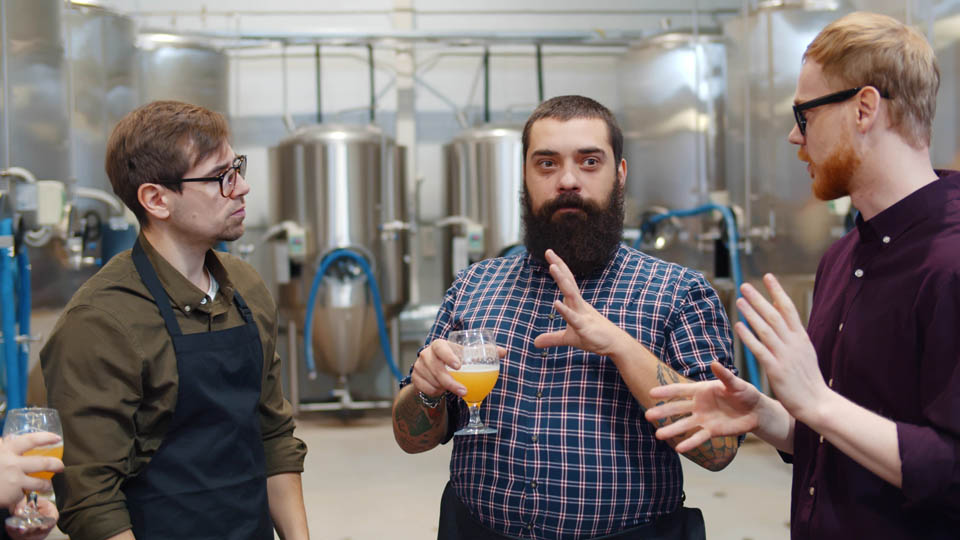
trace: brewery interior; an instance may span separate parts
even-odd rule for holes
[[[219,247],[249,261],[268,283],[279,305],[285,392],[298,417],[298,435],[309,444],[304,487],[312,537],[339,540],[435,538],[440,495],[448,474],[449,444],[422,455],[406,455],[394,444],[388,415],[399,377],[409,372],[455,272],[473,262],[522,250],[519,192],[522,184],[520,129],[529,113],[546,97],[585,94],[614,110],[623,130],[628,170],[624,242],[655,256],[701,270],[725,300],[731,320],[735,286],[772,271],[781,278],[803,315],[809,308],[816,263],[828,246],[850,228],[853,214],[848,199],[824,203],[812,198],[807,174],[786,137],[794,122],[791,105],[803,49],[825,24],[853,10],[882,12],[920,28],[936,49],[942,77],[931,151],[935,167],[957,164],[960,75],[960,0],[649,0],[511,0],[356,0],[348,2],[305,0],[102,0],[0,0],[2,62],[0,172],[0,207],[0,318],[3,340],[0,375],[6,408],[44,403],[37,354],[68,298],[113,255],[133,245],[137,222],[112,192],[103,167],[106,140],[117,120],[137,106],[160,98],[187,101],[221,112],[231,123],[234,150],[249,157],[246,232],[240,240]],[[770,448],[748,439],[732,466],[716,474],[685,466],[687,504],[703,508],[710,539],[788,538],[790,470]],[[738,344],[737,361],[742,377],[768,392],[762,373]]]

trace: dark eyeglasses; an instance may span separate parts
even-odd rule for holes
[[[236,187],[238,175],[245,176],[247,164],[247,155],[239,155],[234,160],[230,166],[218,175],[213,177],[193,178],[187,178],[155,182],[162,185],[169,185],[178,184],[186,182],[210,182],[215,181],[219,182],[221,195],[224,197],[230,197]]]
[[[833,93],[801,103],[793,106],[795,119],[801,135],[805,136],[807,120],[803,112],[810,109],[824,105],[842,102],[847,100],[853,97],[866,86],[862,86]],[[889,95],[886,92],[880,91],[881,98],[889,99]]]

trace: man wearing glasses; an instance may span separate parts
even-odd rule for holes
[[[135,539],[274,539],[274,527],[285,539],[308,538],[300,478],[306,447],[295,436],[291,407],[282,395],[279,358],[276,352],[276,307],[262,280],[251,266],[211,248],[220,242],[237,240],[244,232],[244,198],[250,188],[245,179],[246,157],[236,155],[230,145],[228,126],[220,114],[185,103],[166,101],[150,103],[130,113],[117,125],[107,145],[106,169],[115,192],[138,218],[142,230],[133,249],[115,257],[75,293],[40,354],[51,407],[58,409],[63,423],[65,471],[54,479],[61,527],[74,540]]]
[[[777,400],[769,398],[716,364],[712,366],[720,381],[664,387],[650,391],[656,399],[676,400],[647,412],[650,420],[676,415],[690,415],[657,431],[660,438],[691,433],[678,452],[705,438],[751,431],[777,448],[794,465],[791,514],[792,538],[956,538],[960,521],[960,173],[933,170],[928,154],[940,73],[932,49],[918,32],[886,16],[855,12],[828,25],[807,48],[795,95],[796,126],[788,136],[812,177],[814,194],[825,201],[849,194],[859,213],[855,228],[827,251],[819,266],[809,324],[806,332],[792,302],[771,274],[764,277],[772,303],[747,284],[738,305],[753,329],[738,323],[736,330],[764,366]]]

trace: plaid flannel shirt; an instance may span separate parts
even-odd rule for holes
[[[524,254],[482,261],[460,272],[444,299],[426,343],[459,329],[490,328],[508,353],[501,363],[499,382],[481,406],[481,420],[498,431],[495,435],[455,437],[450,469],[452,486],[460,499],[483,524],[500,533],[519,538],[556,539],[590,538],[638,526],[677,509],[682,502],[682,472],[678,455],[667,443],[656,440],[653,429],[610,358],[568,347],[538,349],[532,344],[537,335],[564,328],[565,322],[552,306],[562,296],[546,266]],[[602,272],[579,283],[584,299],[682,375],[695,381],[713,378],[708,365],[715,359],[732,369],[731,330],[718,295],[700,274],[622,245]],[[467,407],[461,399],[447,399],[450,422],[448,438],[469,419]]]

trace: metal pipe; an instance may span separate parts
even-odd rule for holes
[[[416,15],[434,16],[501,15],[568,15],[572,16],[595,15],[620,16],[681,16],[689,14],[689,10],[681,9],[582,9],[556,10],[523,8],[525,9],[512,9],[479,10],[419,9],[414,11]],[[133,17],[185,17],[189,16],[218,17],[227,17],[232,18],[246,16],[305,16],[394,15],[396,10],[360,10],[356,9],[344,10],[207,10],[147,10],[130,13]],[[728,8],[717,8],[706,12],[715,15],[734,15],[738,13],[738,9]]]
[[[315,61],[316,83],[317,115],[317,123],[321,125],[323,121],[322,106],[322,83],[321,56],[321,44],[315,44]]]
[[[368,43],[367,46],[368,54],[369,76],[369,93],[370,97],[369,114],[369,120],[371,124],[375,123],[376,96],[375,87],[375,75],[374,64],[373,45]]]
[[[28,386],[29,351],[31,346],[30,325],[32,300],[31,295],[31,266],[29,260],[27,245],[16,246],[15,255],[19,281],[17,291],[18,342],[19,348],[17,357],[20,373],[20,387],[24,393],[24,398],[26,401],[26,390]]]
[[[124,205],[114,196],[102,190],[86,187],[78,186],[74,188],[74,193],[77,198],[85,198],[99,201],[108,205],[115,215],[124,215]]]
[[[483,58],[484,82],[484,123],[490,123],[490,74],[489,63],[490,55],[489,48],[485,48]]]
[[[289,109],[288,96],[288,79],[287,48],[287,44],[282,46],[281,64],[282,62],[282,115],[285,126],[289,133],[293,133],[296,129],[296,127]]]
[[[9,85],[8,64],[9,46],[7,36],[7,21],[6,10],[7,2],[0,0],[0,49],[2,49],[2,80],[3,134],[4,136],[2,168],[7,168],[11,165],[10,160],[10,118]]]
[[[544,83],[543,62],[542,45],[538,43],[536,46],[536,66],[537,72],[538,94],[538,104],[544,102]]]
[[[292,408],[292,412],[294,416],[298,415],[300,411],[299,382],[299,358],[298,349],[299,343],[295,321],[291,318],[288,322],[287,329],[288,359],[289,391],[290,401]]]

